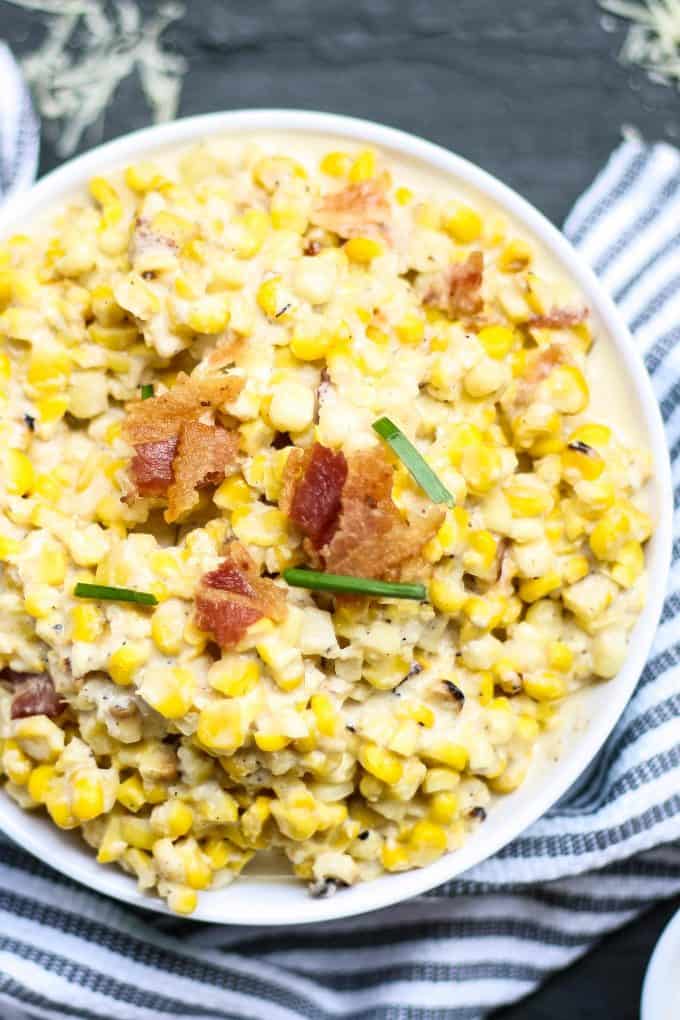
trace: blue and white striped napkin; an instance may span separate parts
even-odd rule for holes
[[[593,942],[664,897],[680,893],[680,541],[676,540],[669,595],[652,655],[631,703],[582,786],[497,856],[456,881],[394,908],[342,922],[291,929],[210,927],[140,912],[89,892],[7,842],[0,842],[0,1015],[17,1020],[23,1017],[99,1020],[474,1020],[529,993],[538,983],[588,950]],[[565,228],[617,299],[645,355],[663,413],[673,459],[674,481],[680,486],[680,154],[668,146],[624,143],[569,217]],[[5,168],[18,162],[4,147]]]
[[[28,90],[17,65],[7,46],[0,41],[0,201],[30,186],[35,178],[39,149],[39,130]]]

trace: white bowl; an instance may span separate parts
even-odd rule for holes
[[[680,1006],[680,911],[679,909],[664,930],[654,950],[647,969],[643,985],[641,1005],[641,1020],[676,1020]]]
[[[601,334],[610,338],[632,398],[631,414],[637,414],[654,460],[651,502],[657,526],[646,555],[651,583],[648,602],[634,629],[626,663],[616,679],[592,687],[583,697],[589,722],[572,740],[557,765],[549,763],[531,773],[522,788],[495,803],[486,821],[459,850],[422,869],[384,877],[349,889],[330,899],[311,899],[302,883],[278,877],[243,876],[231,886],[202,895],[194,918],[205,921],[253,925],[297,924],[344,917],[391,905],[448,881],[500,850],[559,800],[590,763],[615,725],[632,693],[649,652],[662,607],[670,558],[672,503],[670,468],[659,410],[641,358],[622,318],[588,266],[553,225],[516,193],[470,162],[418,137],[366,121],[327,114],[281,110],[246,110],[195,117],[142,130],[97,148],[59,168],[0,211],[0,236],[21,230],[85,184],[88,178],[159,150],[212,136],[258,131],[292,132],[298,135],[322,135],[371,144],[451,177],[453,182],[471,188],[494,203],[531,234],[582,291]],[[24,848],[63,873],[96,890],[132,904],[164,912],[163,902],[138,892],[132,879],[114,867],[97,865],[92,851],[73,835],[61,832],[43,817],[22,811],[8,796],[0,795],[0,828]]]

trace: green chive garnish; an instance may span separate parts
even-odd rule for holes
[[[135,603],[145,605],[157,605],[157,599],[153,594],[124,588],[78,582],[74,589],[74,596],[81,598],[85,598]]]
[[[326,573],[308,569],[290,568],[283,571],[283,577],[289,585],[316,590],[356,595],[411,599],[421,601],[426,600],[426,590],[424,585],[417,583],[384,582],[379,580]]]
[[[443,484],[418,451],[399,428],[388,417],[382,417],[372,424],[374,430],[390,447],[407,469],[416,482],[435,503],[445,503],[449,506],[454,506],[453,496]]]
[[[152,384],[141,384],[141,399],[144,400],[154,397],[154,389]]]

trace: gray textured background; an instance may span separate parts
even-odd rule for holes
[[[680,140],[680,94],[649,82],[642,72],[623,68],[615,61],[624,31],[605,32],[594,0],[227,0],[186,0],[187,17],[167,30],[165,40],[189,61],[179,112],[183,115],[240,107],[289,106],[345,113],[375,119],[422,135],[470,158],[515,187],[558,224],[616,145],[623,125],[633,125],[649,139]],[[587,958],[554,979],[528,1001],[496,1015],[500,1020],[637,1020],[641,980],[652,945],[678,902],[661,906],[605,942]],[[81,149],[149,123],[139,84],[133,77],[119,88],[102,123],[84,141]],[[7,0],[0,0],[0,34],[20,55],[32,50],[41,37],[45,15],[20,9]],[[49,170],[58,160],[49,130],[43,142],[41,171]],[[140,5],[152,11],[152,0]]]

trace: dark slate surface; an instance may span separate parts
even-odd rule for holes
[[[188,0],[185,20],[168,28],[166,40],[190,61],[180,106],[180,115],[240,107],[289,106],[345,113],[375,119],[417,133],[457,151],[501,177],[559,223],[618,142],[622,124],[633,124],[648,138],[680,139],[680,100],[677,93],[648,82],[642,73],[620,67],[615,59],[624,31],[604,32],[595,0],[306,0]],[[521,1005],[497,1013],[497,1020],[636,1020],[643,972],[653,945],[674,906],[665,903],[616,935]],[[80,149],[146,124],[149,115],[136,82],[132,79],[120,87],[101,127]],[[42,15],[17,8],[7,0],[0,0],[0,34],[19,54],[32,48],[40,37]],[[41,163],[43,173],[59,162],[49,136],[44,140]],[[150,10],[156,5],[150,0],[140,5]]]

